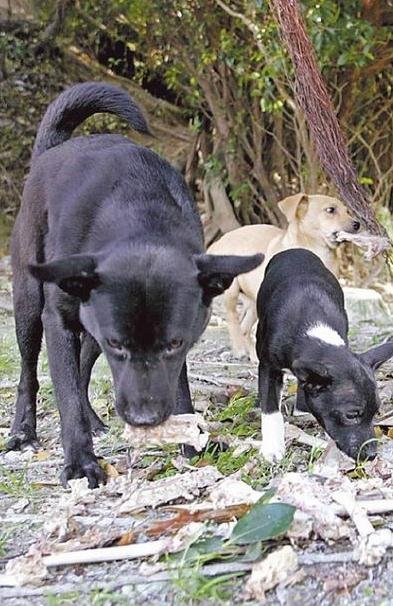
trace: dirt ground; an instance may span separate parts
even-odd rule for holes
[[[190,462],[183,457],[177,447],[169,446],[130,452],[122,436],[122,424],[115,416],[109,371],[102,359],[97,363],[91,387],[92,403],[109,428],[105,435],[95,438],[95,448],[112,478],[108,485],[79,500],[67,519],[68,526],[62,538],[56,524],[64,513],[64,499],[70,495],[58,482],[62,459],[59,435],[59,423],[45,355],[41,358],[39,374],[41,388],[38,409],[38,431],[42,450],[38,452],[6,453],[4,449],[12,417],[19,366],[14,334],[9,281],[9,260],[3,259],[0,265],[0,480],[0,574],[10,559],[26,553],[33,544],[44,553],[65,541],[85,535],[91,539],[87,546],[117,545],[119,538],[135,532],[167,517],[169,512],[162,507],[126,514],[119,512],[119,482],[138,481],[140,486],[211,465],[225,477],[237,477],[258,490],[265,490],[272,481],[291,471],[310,475],[321,451],[293,442],[283,462],[275,466],[266,465],[253,448],[237,455],[235,446],[249,438],[260,439],[259,412],[254,405],[256,386],[256,365],[235,359],[229,352],[227,332],[220,302],[216,304],[208,329],[189,357],[191,388],[196,408],[216,431],[218,437],[201,455]],[[71,604],[86,605],[149,604],[154,605],[259,604],[262,600],[246,596],[245,587],[249,572],[240,570],[239,562],[253,564],[252,549],[239,549],[230,556],[198,560],[186,566],[172,555],[132,560],[63,566],[49,569],[49,573],[39,586],[0,587],[0,602],[8,605],[49,605]],[[266,604],[294,605],[393,605],[393,548],[375,566],[365,566],[356,561],[316,563],[304,566],[302,578],[292,585],[280,584],[266,595]],[[387,315],[358,323],[350,328],[353,349],[360,352],[392,335],[392,325]],[[303,557],[346,553],[353,548],[350,537],[325,541],[314,533],[308,540],[292,541],[296,552]],[[308,416],[290,418],[291,422],[305,429],[309,435],[324,437],[323,433]],[[216,561],[226,564],[228,572],[215,576],[204,575],[203,564],[213,565]],[[393,529],[393,515],[387,514],[370,518],[374,527]],[[382,390],[393,377],[393,363],[389,362],[378,374],[379,385]],[[290,542],[286,536],[266,542],[256,556]],[[354,483],[370,476],[368,470],[357,468],[346,476]],[[215,522],[205,522],[210,539],[223,532]],[[285,402],[289,409],[294,397],[293,383],[288,381]],[[207,491],[202,488],[195,493],[193,501],[204,500]],[[385,397],[381,414],[392,408],[392,399]],[[390,465],[392,476],[386,476],[386,486],[392,487],[393,456]],[[137,542],[152,540],[139,532]],[[382,443],[389,450],[390,440],[384,436]],[[181,496],[176,502],[181,504],[187,502]]]

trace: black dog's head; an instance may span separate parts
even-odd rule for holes
[[[333,356],[331,351],[320,356],[313,355],[313,358],[298,359],[293,362],[292,369],[306,395],[306,406],[337,444],[339,448],[354,459],[374,458],[376,454],[376,445],[373,427],[373,418],[379,407],[379,399],[374,372],[381,364],[393,356],[393,342],[388,342],[359,355],[353,354],[345,347],[335,347]]]
[[[263,255],[246,256],[182,255],[175,249],[155,247],[141,250],[130,247],[113,252],[110,256],[76,255],[30,268],[34,276],[44,282],[55,282],[64,292],[80,300],[80,319],[83,326],[96,340],[107,357],[114,379],[117,413],[128,423],[134,425],[158,425],[174,412],[178,381],[187,353],[206,327],[209,317],[209,308],[213,298],[229,287],[236,276],[252,270],[262,262]]]

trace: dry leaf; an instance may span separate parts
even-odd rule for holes
[[[130,530],[121,535],[120,538],[117,539],[115,544],[120,546],[123,545],[128,545],[134,543],[136,538],[136,534],[134,531]]]
[[[44,461],[50,458],[51,454],[49,451],[44,450],[40,450],[34,454],[34,460],[39,461]]]
[[[99,459],[99,464],[105,473],[107,477],[117,477],[119,476],[119,472],[116,468],[116,467],[111,464],[104,459]]]
[[[196,522],[213,521],[219,524],[233,521],[241,517],[248,512],[251,506],[250,504],[238,504],[219,509],[202,510],[190,511],[183,509],[175,516],[168,519],[162,520],[152,524],[145,532],[147,536],[153,537],[158,536],[166,532],[173,532],[180,529],[189,524]]]

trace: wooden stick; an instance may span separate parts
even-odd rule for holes
[[[86,563],[94,563],[99,562],[140,558],[158,555],[167,551],[176,551],[184,547],[179,543],[177,550],[172,540],[165,539],[163,540],[152,541],[145,543],[139,543],[130,545],[73,551],[55,554],[43,557],[43,564],[48,567]]]
[[[356,527],[361,537],[368,536],[374,532],[374,528],[368,518],[365,510],[355,499],[349,492],[341,491],[336,491],[332,493],[332,497],[334,500],[345,508]]]

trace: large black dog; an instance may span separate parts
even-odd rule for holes
[[[32,157],[32,166],[24,191],[22,205],[15,226],[12,244],[13,279],[16,328],[22,363],[15,418],[11,432],[10,449],[36,442],[36,396],[38,388],[36,369],[44,325],[51,375],[60,412],[65,463],[61,478],[64,485],[71,478],[87,476],[92,488],[105,478],[93,451],[92,432],[103,427],[88,401],[88,386],[93,365],[101,350],[105,353],[114,379],[117,412],[128,423],[135,425],[158,425],[174,412],[191,412],[192,407],[187,378],[186,355],[206,327],[213,297],[223,292],[238,274],[252,270],[262,261],[263,255],[244,257],[203,255],[203,238],[200,220],[186,184],[178,172],[151,150],[134,144],[125,137],[107,134],[70,138],[75,127],[95,112],[109,112],[120,116],[139,132],[150,132],[141,111],[124,91],[103,83],[85,83],[69,88],[50,105],[39,128]]]
[[[298,400],[302,408],[311,412],[343,451],[353,457],[372,458],[376,452],[372,420],[379,407],[379,399],[373,371],[393,355],[393,342],[385,343],[362,354],[354,354],[348,347],[348,323],[344,305],[343,292],[337,280],[316,255],[307,250],[299,248],[285,251],[274,256],[268,264],[258,295],[257,304],[259,321],[257,331],[257,352],[259,360],[259,397],[262,410],[262,454],[271,462],[280,460],[285,452],[283,419],[279,409],[284,370],[289,368],[298,379]]]

